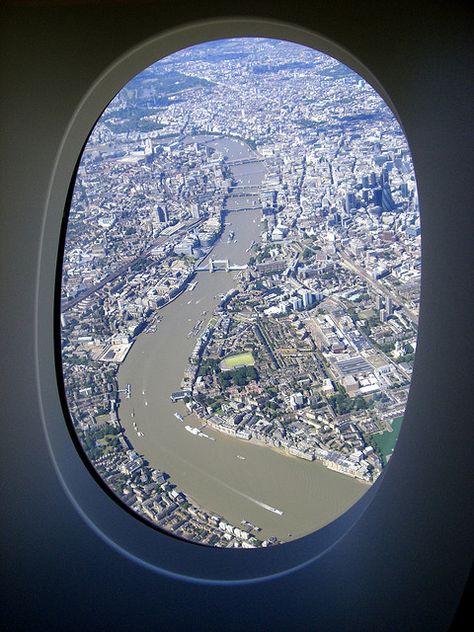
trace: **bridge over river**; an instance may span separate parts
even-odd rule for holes
[[[236,265],[230,263],[229,259],[215,259],[211,257],[211,258],[207,264],[195,268],[195,272],[203,272],[207,271],[211,273],[219,270],[223,270],[227,272],[243,270],[247,269],[247,264],[243,265]]]
[[[238,165],[262,163],[263,165],[266,161],[262,158],[257,158],[251,157],[249,158],[239,158],[231,160],[227,160],[226,163],[229,166],[234,166]]]

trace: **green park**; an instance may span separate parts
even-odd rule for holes
[[[221,370],[226,371],[233,370],[237,368],[244,367],[255,366],[255,361],[253,355],[249,352],[245,352],[238,354],[229,356],[223,359],[221,363]]]

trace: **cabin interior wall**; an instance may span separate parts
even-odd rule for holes
[[[0,246],[2,285],[2,544],[3,602],[9,630],[31,629],[31,625],[53,629],[202,629],[315,629],[448,629],[465,583],[472,554],[473,507],[470,490],[472,425],[471,365],[467,354],[472,345],[472,205],[474,180],[472,154],[472,11],[455,8],[414,9],[411,3],[371,3],[304,1],[297,3],[264,1],[257,3],[245,1],[228,6],[215,2],[55,2],[7,3],[2,20],[1,117],[2,186]],[[424,266],[420,343],[413,383],[417,396],[411,399],[406,419],[414,425],[409,434],[402,432],[393,464],[394,476],[386,479],[391,506],[377,498],[351,534],[328,554],[294,575],[254,585],[209,587],[173,580],[136,565],[100,540],[72,506],[59,483],[43,433],[36,389],[34,340],[35,294],[39,241],[48,189],[58,150],[72,116],[91,84],[117,57],[146,38],[187,21],[240,14],[294,22],[331,38],[360,58],[383,83],[396,104],[412,150],[420,188]],[[430,419],[430,431],[416,419]]]

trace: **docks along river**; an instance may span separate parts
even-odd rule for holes
[[[200,429],[203,425],[195,415],[190,414],[182,401],[173,404],[169,394],[179,389],[185,368],[198,336],[204,331],[221,295],[237,285],[236,272],[198,272],[194,280],[198,283],[192,291],[187,290],[159,312],[161,320],[155,333],[140,334],[118,372],[120,388],[131,385],[131,397],[122,399],[119,411],[120,420],[135,450],[146,458],[151,466],[166,472],[171,476],[171,482],[205,509],[222,516],[238,527],[243,519],[261,527],[260,539],[274,535],[284,540],[295,539],[324,526],[340,515],[368,490],[367,484],[328,469],[316,461],[310,462],[286,455],[270,447],[257,445],[224,434],[207,427],[203,431],[208,438],[186,431],[186,425]],[[253,240],[259,241],[261,232],[261,208],[258,204],[254,210],[227,212],[225,230],[210,254],[216,259],[229,259],[232,264],[246,264],[250,256],[249,247]],[[260,185],[265,175],[264,162],[260,160],[231,167],[234,178],[244,184]],[[256,155],[250,148],[235,140],[221,139],[208,142],[227,155],[229,161],[244,157],[252,158]],[[236,236],[229,243],[228,236],[231,229]],[[196,336],[195,324],[203,320]],[[237,209],[236,201],[232,200],[233,208]],[[185,418],[181,422],[175,413]]]

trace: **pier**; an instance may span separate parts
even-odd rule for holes
[[[128,383],[127,383],[125,388],[117,390],[117,393],[125,393],[125,396],[128,400],[131,396],[131,385]]]

